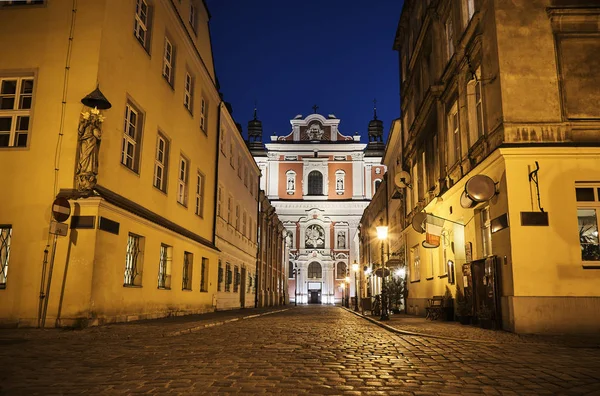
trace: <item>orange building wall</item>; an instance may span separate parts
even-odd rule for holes
[[[328,165],[328,172],[329,186],[328,199],[332,200],[341,199],[351,199],[352,197],[353,186],[352,183],[352,163],[330,162]],[[335,172],[338,170],[343,170],[345,173],[345,189],[343,195],[337,195],[336,191],[336,187],[335,183],[336,181]]]

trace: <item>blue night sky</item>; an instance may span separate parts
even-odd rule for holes
[[[373,118],[373,98],[377,99],[378,118],[384,121],[384,132],[387,136],[392,120],[399,116],[399,88],[398,53],[391,49],[404,0],[206,0],[212,18],[210,23],[215,66],[224,100],[231,103],[235,120],[243,125],[246,137],[247,123],[252,117],[255,99],[258,105],[258,117],[263,123],[263,140],[268,140],[271,134],[286,135],[291,131],[289,120],[300,114],[304,116],[313,113],[312,106],[317,104],[320,115],[335,114],[340,120],[340,131],[347,136],[357,131],[362,135],[361,141],[366,142],[368,122]]]

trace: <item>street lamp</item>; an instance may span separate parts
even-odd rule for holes
[[[298,297],[297,288],[297,280],[300,269],[298,268],[296,263],[295,266],[293,270],[293,272],[295,280],[295,304],[293,305],[297,306],[297,295]]]
[[[352,265],[352,269],[354,273],[355,283],[355,311],[358,312],[358,295],[357,280],[357,276],[359,269],[359,264],[358,264],[355,259],[354,262]]]
[[[382,304],[381,311],[381,315],[380,320],[389,320],[389,312],[388,314],[386,295],[385,272],[386,268],[384,258],[384,242],[387,238],[388,234],[388,227],[383,225],[383,221],[384,220],[380,219],[380,226],[376,227],[378,240],[379,238],[381,242],[381,250],[382,272],[382,280],[381,303]]]

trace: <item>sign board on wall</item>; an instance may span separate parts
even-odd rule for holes
[[[308,282],[308,289],[311,290],[320,290],[321,288],[321,283],[319,282]]]

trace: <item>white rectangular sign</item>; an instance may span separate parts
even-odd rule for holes
[[[64,223],[54,222],[56,221],[51,221],[50,226],[50,233],[62,236],[66,236],[68,232],[68,224]]]
[[[319,282],[308,282],[308,289],[311,290],[320,290],[321,288],[321,283]]]

